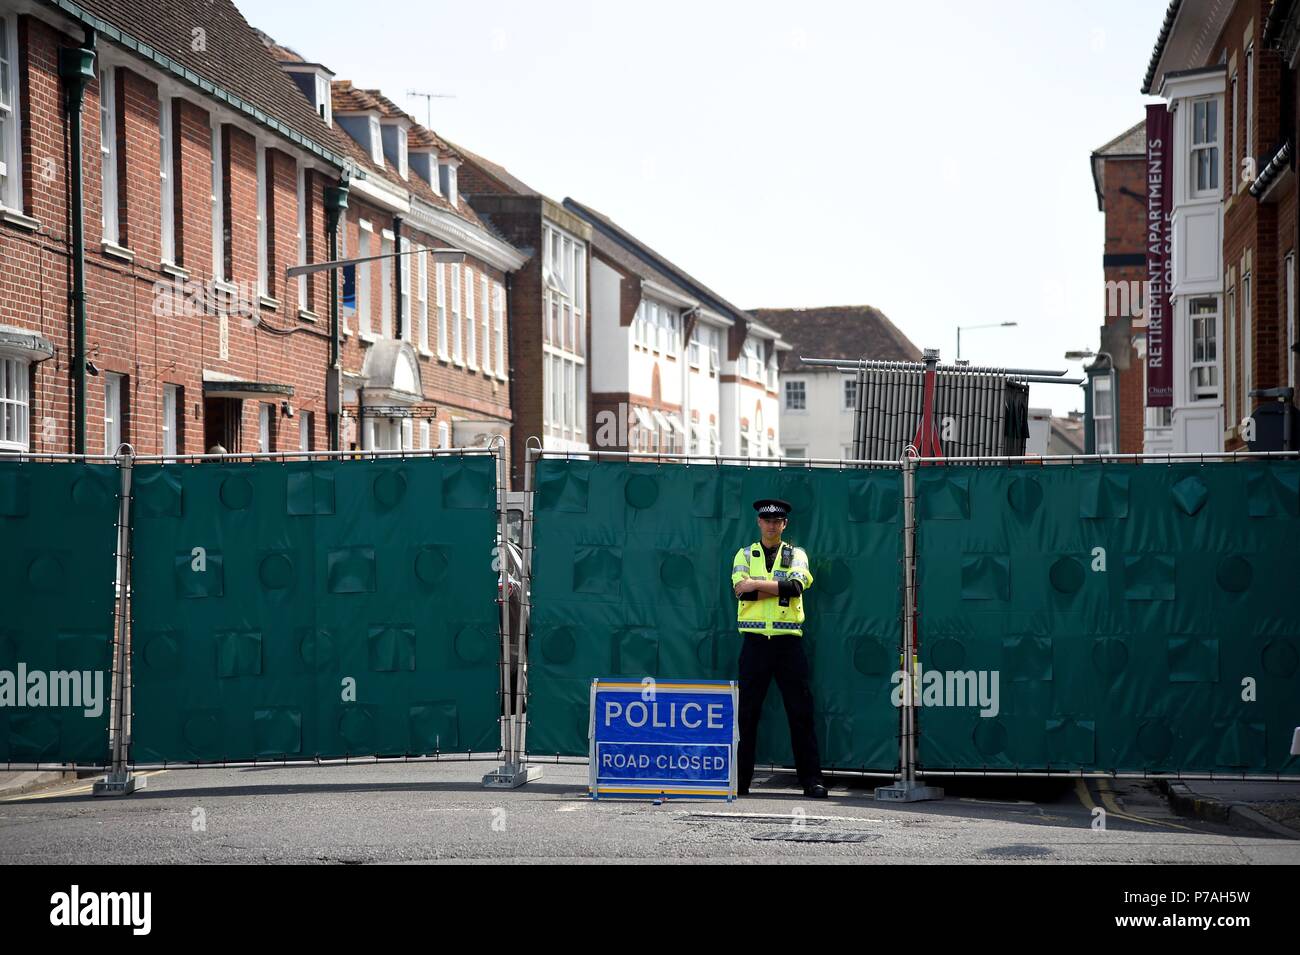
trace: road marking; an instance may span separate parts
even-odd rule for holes
[[[867,817],[824,816],[818,815],[803,814],[796,816],[793,812],[780,814],[772,813],[740,813],[697,811],[678,811],[677,815],[684,815],[697,818],[746,819],[769,821],[788,822],[795,818],[803,820],[820,821],[882,823],[886,820]]]
[[[23,793],[12,796],[0,798],[0,803],[18,802],[74,795],[81,795],[93,792],[94,779],[88,782],[66,783],[61,785],[74,787],[72,788],[55,788],[50,790],[31,793]],[[136,774],[138,779],[163,774],[167,770],[155,770]]]
[[[1173,823],[1151,819],[1122,811],[1118,804],[1117,799],[1108,779],[1098,779],[1097,783],[1100,796],[1108,811],[1112,814],[1130,820],[1157,826],[1164,826],[1189,832],[1195,832],[1193,828]]]

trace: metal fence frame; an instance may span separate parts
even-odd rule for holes
[[[163,769],[260,768],[270,767],[362,765],[413,762],[500,760],[512,735],[508,731],[509,693],[502,693],[500,721],[502,745],[497,752],[444,753],[403,756],[355,756],[325,759],[307,756],[299,760],[281,759],[226,761],[142,762],[131,759],[133,709],[130,670],[133,621],[131,610],[131,480],[135,464],[190,465],[204,463],[231,464],[340,460],[376,460],[490,456],[496,460],[496,492],[501,538],[505,540],[506,496],[508,489],[505,440],[497,435],[488,447],[346,451],[296,451],[137,455],[128,443],[121,446],[117,455],[66,454],[39,452],[20,452],[5,455],[2,460],[36,463],[49,462],[117,464],[120,476],[115,558],[117,589],[114,609],[108,759],[105,763],[38,762],[3,762],[0,769],[106,772],[106,780],[96,784],[96,794],[126,795],[137,786],[136,771]],[[509,645],[508,602],[497,597],[503,611],[497,619],[502,647]],[[508,655],[500,661],[503,684],[508,686]]]
[[[491,456],[497,460],[497,497],[500,543],[507,542],[507,493],[506,441],[494,439],[488,448],[260,452],[215,454],[138,455],[126,444],[114,455],[18,452],[4,458],[24,462],[116,463],[121,473],[115,563],[120,587],[115,601],[109,761],[103,764],[6,762],[0,768],[106,772],[109,791],[130,791],[131,774],[136,770],[369,765],[449,761],[504,760],[502,769],[484,779],[510,777],[509,789],[535,777],[529,770],[548,763],[584,765],[586,757],[531,757],[527,752],[528,638],[530,623],[534,550],[533,535],[536,464],[545,459],[771,467],[897,468],[903,472],[903,510],[904,560],[900,644],[906,673],[911,676],[916,608],[915,575],[915,471],[930,464],[979,466],[1226,462],[1300,459],[1300,451],[1250,451],[992,456],[920,457],[912,449],[899,460],[863,460],[848,458],[749,458],[736,455],[699,455],[653,452],[544,450],[536,437],[529,437],[525,450],[522,591],[514,670],[511,674],[508,587],[499,591],[499,635],[501,639],[501,746],[497,753],[447,754],[197,762],[135,763],[130,758],[132,704],[130,691],[131,473],[135,463],[174,464],[404,459],[446,456]],[[925,742],[916,734],[916,704],[906,698],[900,710],[900,770],[894,773],[836,770],[827,775],[895,779],[905,783],[927,778],[1000,777],[1300,782],[1300,777],[1271,774],[1211,773],[1149,773],[1104,771],[930,770],[917,767],[919,747]],[[509,576],[504,553],[500,573]]]
[[[920,457],[911,446],[899,460],[864,460],[848,458],[748,458],[736,455],[696,455],[652,452],[544,450],[531,439],[526,450],[525,473],[526,498],[524,563],[526,600],[531,588],[534,553],[531,534],[534,512],[535,465],[543,459],[713,465],[734,464],[755,467],[897,468],[902,472],[904,559],[900,644],[906,681],[914,681],[915,625],[917,609],[915,569],[916,545],[915,478],[918,467],[933,465],[1007,466],[1014,464],[1050,466],[1098,463],[1172,463],[1300,459],[1300,451],[1171,452],[1158,454],[1024,455],[943,457]],[[825,775],[841,777],[871,777],[897,780],[900,786],[922,789],[919,780],[951,778],[1084,778],[1300,782],[1300,776],[1273,774],[1204,773],[1150,773],[1094,770],[1028,771],[994,769],[984,770],[928,770],[917,766],[924,735],[917,733],[917,703],[906,694],[900,710],[899,769],[896,773],[826,770]],[[587,757],[530,756],[525,747],[527,718],[520,720],[520,743],[516,751],[527,764],[586,765]],[[527,696],[526,644],[528,631],[526,613],[520,616],[519,697]]]

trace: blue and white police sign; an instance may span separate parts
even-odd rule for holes
[[[738,684],[724,681],[687,682],[606,680],[594,679],[591,688],[589,791],[594,799],[609,797],[631,798],[662,797],[732,799],[737,795],[734,758],[738,735]]]

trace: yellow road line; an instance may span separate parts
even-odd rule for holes
[[[23,793],[0,798],[0,803],[21,802],[40,799],[87,794],[93,791],[94,780],[82,782],[70,788],[55,788],[47,791]],[[166,772],[166,770],[156,770],[136,774],[138,778],[146,778]]]
[[[1104,778],[1097,781],[1099,794],[1108,812],[1119,817],[1155,826],[1164,826],[1190,832],[1196,831],[1189,827],[1160,820],[1156,820],[1127,813],[1120,809],[1114,792],[1111,788],[1109,780]]]

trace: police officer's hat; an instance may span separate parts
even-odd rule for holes
[[[752,504],[760,517],[771,518],[787,518],[792,510],[792,506],[789,502],[779,499],[759,499]]]

